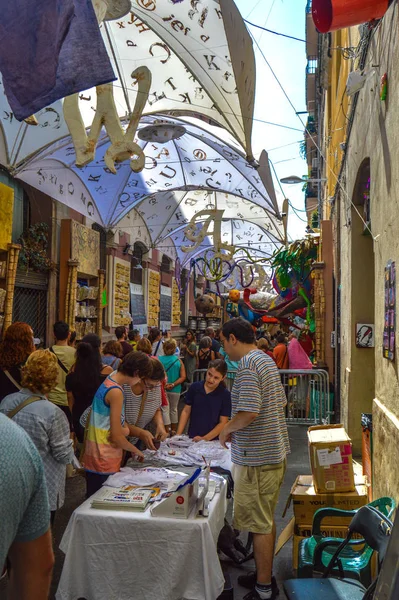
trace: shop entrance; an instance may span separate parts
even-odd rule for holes
[[[28,323],[32,327],[35,338],[40,338],[42,345],[46,346],[47,320],[47,282],[48,280],[46,275],[30,272],[26,274],[18,272],[16,280],[14,297],[13,312],[13,321],[20,321]]]
[[[365,158],[359,170],[353,196],[353,205],[351,209],[351,325],[351,358],[346,417],[349,435],[351,436],[356,451],[360,451],[361,445],[361,413],[372,413],[372,404],[375,393],[375,350],[374,346],[375,304],[375,270],[374,251],[370,205],[371,200],[370,191],[370,160]],[[363,222],[359,217],[359,213],[363,218]]]

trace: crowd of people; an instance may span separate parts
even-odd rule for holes
[[[208,327],[198,345],[194,332],[189,330],[179,347],[169,333],[153,329],[143,338],[139,331],[117,326],[114,340],[107,341],[103,347],[98,335],[88,334],[76,343],[67,324],[61,321],[53,324],[54,344],[47,349],[35,350],[32,329],[25,323],[14,323],[7,330],[0,345],[0,409],[2,433],[0,437],[16,435],[15,424],[24,429],[30,439],[20,446],[27,456],[33,488],[42,493],[44,479],[47,492],[43,506],[48,513],[48,522],[53,524],[58,509],[64,504],[66,468],[78,456],[85,470],[87,497],[95,493],[110,475],[120,470],[131,456],[142,461],[144,449],[156,450],[158,443],[173,435],[187,433],[194,442],[218,440],[224,445],[231,440],[235,483],[234,510],[235,528],[250,530],[254,536],[254,551],[257,571],[250,581],[241,583],[254,589],[251,598],[264,600],[275,596],[271,573],[275,533],[273,515],[285,469],[285,462],[289,447],[285,419],[286,398],[278,369],[311,369],[312,365],[299,334],[294,329],[287,340],[284,333],[278,332],[273,338],[262,336],[256,341],[253,327],[245,319],[231,319],[218,331]],[[43,516],[35,525],[26,525],[31,533],[23,539],[48,538]],[[194,381],[197,369],[206,371],[205,377]],[[8,538],[18,544],[18,527]],[[13,553],[9,552],[12,573]],[[21,504],[21,519],[26,508]],[[0,568],[3,557],[0,551]]]

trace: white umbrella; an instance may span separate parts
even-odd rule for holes
[[[276,239],[283,239],[279,217],[275,206],[255,169],[234,146],[227,145],[214,135],[191,122],[164,116],[143,117],[139,125],[137,142],[143,150],[146,157],[145,169],[138,174],[131,170],[129,162],[125,161],[116,165],[117,172],[114,176],[105,165],[104,158],[110,148],[109,138],[104,134],[100,139],[95,160],[83,168],[77,168],[74,163],[75,154],[70,137],[55,143],[16,171],[16,177],[95,220],[106,227],[113,227],[128,213],[147,197],[162,192],[203,190],[209,192],[222,192],[250,202],[263,210],[270,231]],[[166,224],[168,212],[163,202],[157,209]]]
[[[216,210],[223,211],[222,220],[239,219],[259,226],[263,232],[260,236],[262,242],[269,241],[280,246],[282,238],[280,222],[270,216],[265,208],[253,202],[230,194],[200,190],[184,191],[160,192],[147,197],[135,208],[147,226],[154,246],[160,244],[174,233],[186,228],[188,223],[201,211],[208,211],[212,213]],[[119,225],[129,232],[129,225],[123,220]],[[198,218],[198,222],[202,223],[207,220],[207,215]],[[131,233],[135,235],[136,225],[131,228]]]
[[[119,79],[114,85],[115,104],[120,119],[130,115],[138,93],[138,84],[131,76],[136,67],[147,66],[151,72],[152,82],[148,101],[143,114],[166,112],[185,115],[199,115],[226,128],[244,148],[247,156],[252,160],[251,137],[255,89],[255,64],[252,42],[237,8],[232,0],[207,0],[177,3],[163,0],[136,0],[129,15],[102,24],[102,31],[108,51]],[[32,154],[68,134],[61,100],[36,114],[38,127],[16,121],[9,107],[0,80],[0,163],[6,167],[15,167]],[[96,90],[92,89],[80,93],[79,106],[84,125],[88,128],[92,123],[96,107]]]
[[[146,65],[152,73],[152,86],[148,103],[144,113],[173,111],[173,114],[201,114],[226,128],[241,144],[252,160],[251,138],[255,91],[255,61],[251,37],[233,0],[196,0],[180,2],[168,0],[134,0],[132,4],[132,11],[128,17],[104,24],[105,34],[104,38],[119,74],[122,88],[115,87],[115,97],[119,106],[130,113],[137,94],[137,86],[132,80],[131,74],[135,68]]]

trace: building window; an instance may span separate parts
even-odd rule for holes
[[[160,271],[166,273],[170,273],[171,269],[171,265],[172,263],[171,259],[164,254],[163,253],[160,269]]]
[[[131,282],[139,285],[143,285],[143,265],[142,267],[143,256],[147,251],[144,245],[139,242],[136,242],[133,247],[133,252],[131,262]]]

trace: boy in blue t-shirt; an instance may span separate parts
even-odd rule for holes
[[[203,440],[210,441],[217,438],[222,430],[226,425],[231,415],[231,395],[224,385],[224,381],[227,371],[227,366],[224,360],[218,359],[209,363],[208,369],[205,380],[191,384],[185,399],[186,405],[181,414],[177,431],[177,435],[181,435],[184,431],[189,420],[190,420],[188,434],[195,442]]]

